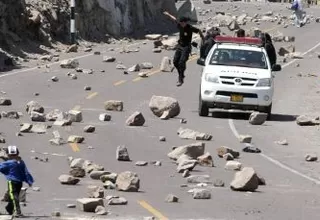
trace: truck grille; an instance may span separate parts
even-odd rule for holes
[[[241,79],[242,82],[236,85],[245,86],[254,86],[257,80],[257,79],[252,78],[238,77],[224,76],[220,76],[220,80],[222,84],[233,85],[237,84],[235,83],[235,79]]]

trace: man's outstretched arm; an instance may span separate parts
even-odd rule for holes
[[[173,21],[179,23],[176,17],[170,14],[169,12],[165,11],[163,14],[167,16]]]

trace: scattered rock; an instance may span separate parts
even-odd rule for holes
[[[144,62],[140,64],[140,68],[143,69],[152,69],[153,68],[153,64],[149,62]]]
[[[204,133],[203,133],[189,129],[179,128],[177,132],[178,134],[181,139],[186,139],[203,140],[208,141],[212,139],[212,135]]]
[[[43,134],[46,133],[47,129],[47,125],[46,124],[42,124],[38,123],[37,124],[33,124],[31,129],[30,132],[39,134]]]
[[[117,173],[110,173],[112,174],[102,175],[100,178],[100,180],[103,182],[109,181],[113,183],[115,183],[118,175]]]
[[[148,162],[144,161],[138,161],[134,164],[137,166],[147,166],[148,164]]]
[[[67,204],[67,208],[76,208],[76,204]]]
[[[203,155],[204,153],[205,148],[205,144],[201,142],[191,144],[182,146],[176,148],[168,154],[169,159],[178,160],[180,156],[185,155],[186,155],[193,159],[197,159],[198,157]]]
[[[81,122],[83,120],[82,116],[82,112],[77,110],[70,110],[68,113],[69,118],[71,122]]]
[[[210,176],[208,175],[192,175],[188,177],[187,178],[187,182],[190,183],[211,183],[210,178]]]
[[[212,157],[208,151],[207,153],[206,153],[202,155],[197,158],[198,162],[201,166],[205,166],[212,167],[214,166],[214,163]]]
[[[110,121],[111,119],[111,115],[110,115],[106,113],[101,113],[99,116],[99,120],[102,121]]]
[[[81,143],[86,139],[82,136],[72,135],[70,137],[69,135],[68,142],[69,143]]]
[[[132,192],[138,192],[140,187],[140,179],[139,179],[137,174],[129,171],[127,171],[119,174],[116,180],[116,184],[117,190],[121,191]]]
[[[236,161],[227,161],[226,166],[225,164],[225,169],[228,170],[241,170],[242,164],[240,162]]]
[[[243,148],[243,152],[250,153],[261,153],[261,150],[259,148],[255,147],[250,144],[247,144],[245,148]]]
[[[231,153],[227,153],[223,155],[223,157],[226,161],[230,161],[234,160],[234,158],[232,154]]]
[[[211,192],[209,190],[205,189],[193,189],[193,199],[210,199],[211,197]]]
[[[108,205],[127,205],[128,201],[123,197],[118,197],[120,198],[112,198],[108,201]]]
[[[249,119],[249,123],[252,125],[261,125],[267,120],[268,114],[266,113],[257,112],[253,112],[253,114],[252,112]]]
[[[146,72],[140,72],[138,75],[139,77],[144,78],[148,77],[148,73]]]
[[[281,56],[285,56],[287,54],[294,53],[295,51],[295,47],[291,45],[287,47],[280,47],[278,51],[278,54]]]
[[[165,58],[164,56],[161,62],[160,69],[162,72],[171,72],[171,71],[173,67],[172,62],[170,58],[166,56]]]
[[[77,44],[74,44],[70,46],[66,49],[66,53],[75,52],[79,51],[78,50],[78,48]]]
[[[126,147],[124,146],[119,146],[117,147],[116,156],[118,161],[130,161],[130,159],[128,151]]]
[[[318,125],[320,124],[319,120],[312,119],[311,117],[304,115],[302,115],[296,118],[296,123],[300,126],[311,126]]]
[[[160,136],[159,139],[159,141],[164,142],[166,141],[166,137],[162,136]]]
[[[259,180],[257,175],[253,168],[249,167],[245,167],[240,171],[236,172],[233,180],[230,184],[230,188],[235,191],[254,191],[258,188],[259,184]]]
[[[110,100],[106,102],[105,101],[104,108],[105,106],[105,110],[110,111],[123,111],[123,102],[121,101],[114,100]]]
[[[221,159],[225,154],[229,153],[234,157],[232,158],[237,158],[241,155],[240,154],[239,152],[227,147],[221,146],[223,147],[219,147],[217,150],[218,155]]]
[[[74,59],[67,59],[69,60],[65,60],[60,63],[60,67],[62,68],[73,69],[77,68],[79,65],[79,64],[78,60]]]
[[[221,179],[216,179],[213,184],[215,187],[224,187],[225,185],[224,181],[220,180]]]
[[[68,175],[61,175],[59,178],[60,183],[66,185],[75,185],[80,182],[80,179],[76,178],[72,177],[74,176]]]
[[[56,82],[60,81],[58,80],[60,79],[56,76],[53,76],[51,79],[51,81]]]
[[[0,106],[8,106],[12,105],[12,101],[9,99],[0,97]]]
[[[81,178],[85,177],[86,173],[84,169],[76,167],[77,168],[74,168],[69,171],[69,175],[70,175],[76,178]]]
[[[44,114],[36,112],[31,112],[30,117],[31,121],[38,122],[45,122],[46,119]]]
[[[95,131],[95,126],[89,125],[88,125],[84,127],[84,132],[89,133],[91,133]]]
[[[96,180],[100,180],[102,176],[110,174],[110,172],[101,170],[92,170],[94,171],[90,172],[90,178]]]
[[[140,70],[140,66],[141,65],[137,64],[131,67],[126,71],[130,72],[139,72]]]
[[[177,166],[177,171],[178,173],[182,173],[186,170],[190,170],[189,171],[193,170],[196,165],[198,164],[197,160],[188,159],[190,158],[187,155],[186,159],[179,159],[178,168]]]
[[[124,65],[122,64],[117,64],[116,67],[116,69],[123,70],[128,68]]]
[[[167,196],[165,200],[167,203],[177,203],[179,200],[180,199],[176,196],[172,194],[171,194],[167,195]]]
[[[84,89],[86,91],[90,91],[91,89],[91,87],[89,86],[85,86]]]
[[[88,196],[90,198],[104,198],[104,189],[102,187],[90,185],[87,188],[88,192],[87,190]]]
[[[110,181],[105,181],[103,185],[104,188],[106,189],[110,189],[111,190],[116,189],[116,187],[115,183],[114,183]]]
[[[186,178],[190,176],[190,171],[188,170],[184,170],[184,173],[183,171],[182,177]]]
[[[158,40],[163,36],[160,34],[147,34],[149,35],[145,35],[145,37],[146,39],[154,41],[154,40]]]
[[[38,102],[34,101],[30,101],[29,103],[28,101],[26,108],[26,113],[27,111],[29,115],[33,112],[44,113],[44,109]]]
[[[305,160],[308,162],[313,162],[318,160],[318,159],[317,155],[313,154],[308,154],[305,156]]]
[[[134,112],[126,121],[126,125],[129,126],[143,126],[145,122],[145,119],[141,112]]]
[[[180,112],[180,106],[177,100],[173,98],[169,97],[159,96],[155,96],[154,94],[151,99],[149,105],[149,107],[155,116],[160,117],[165,113],[163,112],[167,112],[169,118],[172,118],[178,116]]]
[[[81,170],[84,166],[85,161],[81,158],[75,158],[77,159],[72,159],[70,162],[70,168],[81,168]]]
[[[288,145],[289,144],[287,140],[285,139],[281,140],[274,142],[279,145]]]
[[[252,136],[250,135],[239,135],[239,139],[240,143],[251,143],[252,139]]]
[[[116,60],[116,58],[114,57],[104,56],[103,58],[103,62],[115,62]]]
[[[151,51],[154,53],[161,53],[162,51],[162,49],[160,48],[155,48]]]
[[[83,69],[82,73],[83,72],[85,74],[93,74],[93,70],[91,69]]]
[[[101,206],[97,206],[95,210],[95,214],[100,215],[107,215],[108,213],[108,212],[105,207]]]
[[[103,199],[99,198],[82,198],[77,200],[77,205],[79,210],[85,212],[95,212],[95,211],[98,206],[100,206],[104,207]]]
[[[32,128],[32,124],[27,123],[23,123],[20,129],[20,132],[25,133],[31,132],[30,131]]]
[[[1,114],[1,115],[3,118],[14,119],[18,119],[20,118],[20,114],[19,113],[15,111],[11,111],[7,112],[2,111]]]

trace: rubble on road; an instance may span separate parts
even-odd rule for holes
[[[131,161],[129,155],[129,153],[126,147],[124,146],[118,146],[117,149],[116,153],[116,157],[118,161]]]
[[[80,179],[73,177],[74,176],[64,174],[64,175],[59,176],[59,180],[61,184],[68,185],[75,185],[80,182]]]
[[[308,162],[313,162],[318,160],[318,159],[317,155],[313,154],[308,154],[305,156],[305,160]]]
[[[237,151],[228,147],[226,147],[222,146],[222,147],[217,148],[217,152],[219,157],[222,158],[223,158],[225,154],[231,154],[233,158],[238,158],[240,155],[241,154]]]
[[[137,112],[139,111],[135,112],[126,120],[126,125],[129,126],[143,126],[145,122],[145,119],[141,112]]]
[[[108,200],[108,205],[127,205],[128,202],[127,199],[126,199],[123,197],[115,197],[117,198],[112,198]]]
[[[88,198],[104,198],[104,190],[103,188],[99,186],[89,185],[87,188],[88,192],[87,190]]]
[[[213,184],[215,188],[216,187],[224,187],[225,185],[224,181],[220,180],[221,179],[216,179]]]
[[[187,182],[190,183],[211,183],[210,176],[208,175],[190,175],[192,176],[187,177]]]
[[[230,188],[235,191],[254,191],[258,188],[259,184],[259,180],[257,175],[254,169],[250,167],[245,167],[240,171],[236,172],[233,180],[230,184]]]
[[[108,212],[105,207],[98,205],[100,206],[97,206],[94,212],[96,213],[94,214],[101,215],[107,215],[108,213]]]
[[[117,190],[121,191],[132,192],[138,192],[140,187],[140,179],[139,179],[137,174],[129,171],[124,171],[126,172],[119,173],[116,180],[116,186]]]
[[[180,156],[185,155],[186,155],[196,160],[198,157],[203,155],[204,153],[205,147],[205,143],[199,142],[191,144],[190,144],[178,147],[171,151],[168,155],[169,158],[174,160],[178,160]]]
[[[175,203],[179,202],[179,198],[176,196],[172,194],[171,194],[167,195],[167,196],[165,200],[167,203]]]
[[[254,113],[251,113],[249,120],[249,123],[252,125],[260,125],[264,124],[267,119],[268,115],[267,113],[256,112],[252,112]]]
[[[35,101],[31,101],[27,103],[26,107],[26,111],[30,116],[32,112],[33,112],[42,113],[40,114],[44,113],[44,107],[39,104],[39,103]]]
[[[193,189],[192,192],[193,199],[211,199],[211,192],[209,190],[205,189]]]
[[[198,164],[202,166],[213,167],[214,165],[213,159],[209,152],[206,152],[206,153],[198,157],[197,158]]]
[[[180,127],[177,132],[180,138],[182,139],[186,139],[201,140],[208,141],[212,139],[212,135],[204,133],[203,133],[189,129],[185,129]]]
[[[74,69],[78,67],[79,67],[79,61],[76,59],[70,59],[66,60],[63,60],[60,64],[60,66],[61,68]]]
[[[104,103],[104,107],[106,111],[123,111],[123,103],[122,101],[114,100],[110,100]]]
[[[320,120],[317,118],[313,118],[309,116],[303,115],[301,115],[296,118],[296,123],[300,126],[309,126],[320,125]]]
[[[242,151],[248,153],[261,153],[261,150],[259,148],[255,147],[251,144],[246,144],[246,148],[245,146]]]
[[[282,139],[284,140],[275,141],[276,144],[281,145],[288,145],[289,144],[287,140],[286,139]]]
[[[106,113],[101,113],[99,116],[99,120],[102,121],[111,121],[111,115],[110,115]]]
[[[109,171],[99,170],[92,170],[94,171],[90,172],[90,175],[89,175],[91,179],[98,180],[100,180],[102,176],[109,175],[110,173]]]
[[[240,162],[236,161],[227,161],[226,166],[225,164],[225,169],[228,170],[241,170],[242,166],[242,164]]]
[[[82,198],[77,200],[77,206],[80,211],[87,212],[95,212],[96,208],[99,206],[105,207],[104,206],[104,204],[103,199],[99,198]]]
[[[0,106],[8,106],[12,105],[12,101],[10,99],[6,98],[0,97]]]
[[[95,130],[95,126],[91,125],[86,125],[88,126],[85,126],[83,130],[85,131],[83,132],[89,133],[93,133]]]
[[[82,136],[73,135],[69,136],[67,141],[69,142],[67,143],[81,143],[86,139]]]
[[[177,100],[173,98],[169,97],[159,96],[153,95],[149,103],[149,107],[150,109],[153,113],[155,115],[158,117],[163,117],[161,116],[165,115],[165,118],[163,119],[167,119],[175,117],[179,115],[180,113],[180,106]]]
[[[115,62],[116,60],[116,58],[115,57],[105,56],[103,58],[103,62]]]
[[[241,144],[242,143],[251,143],[252,139],[252,136],[250,135],[239,135],[239,138],[238,138]]]

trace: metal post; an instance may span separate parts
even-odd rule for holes
[[[75,0],[70,0],[71,2],[70,1],[71,13],[70,26],[71,42],[73,44],[77,43],[76,42],[75,24]]]

